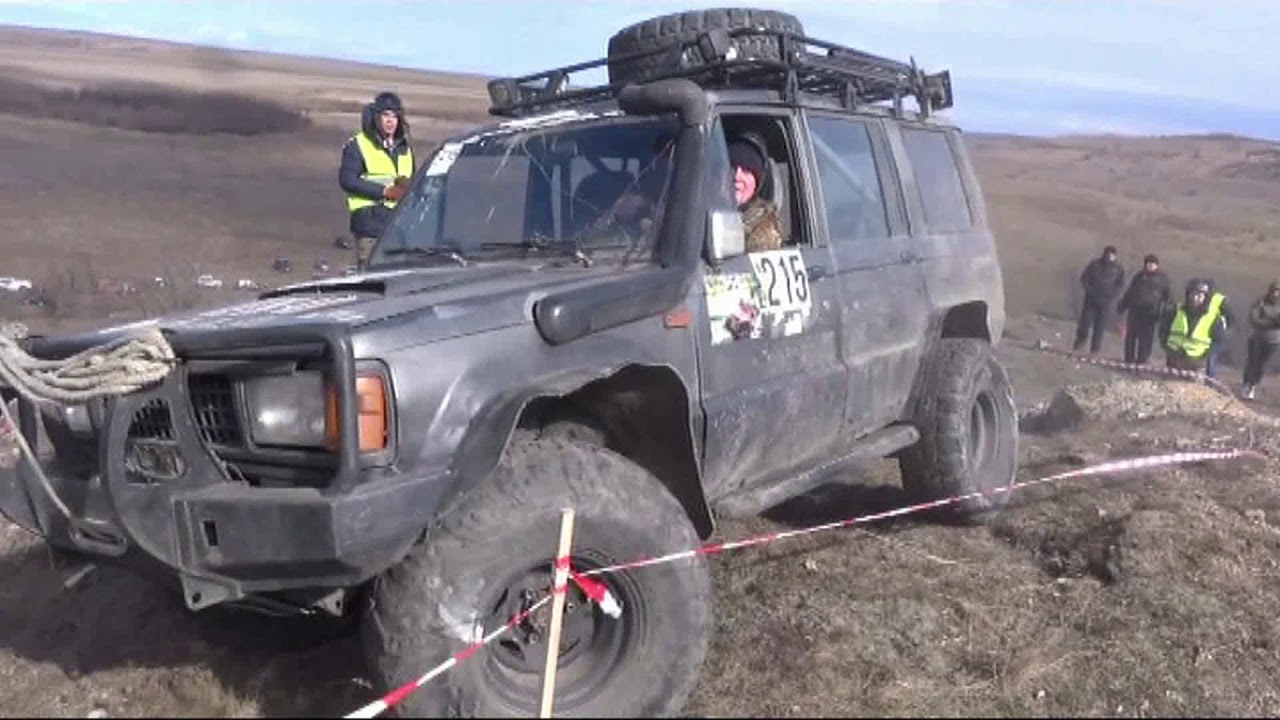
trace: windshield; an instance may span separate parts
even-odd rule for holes
[[[679,127],[673,119],[634,119],[615,117],[601,121],[566,123],[544,128],[518,127],[482,133],[460,141],[445,143],[403,199],[369,261],[373,265],[436,257],[465,261],[514,252],[561,254],[582,258],[649,259],[652,255],[667,196],[669,167]]]

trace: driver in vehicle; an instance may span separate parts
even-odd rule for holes
[[[783,236],[778,211],[774,204],[762,196],[761,192],[768,177],[766,158],[756,143],[744,138],[737,138],[730,141],[728,147],[730,160],[733,170],[732,182],[735,197],[743,219],[747,252],[758,252],[780,249],[783,243]]]
[[[646,235],[659,219],[663,203],[663,194],[674,147],[674,137],[662,137],[655,145],[655,155],[635,180],[610,208],[608,215],[637,235]]]

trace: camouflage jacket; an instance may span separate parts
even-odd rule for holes
[[[757,252],[779,249],[783,243],[783,235],[778,210],[773,204],[757,196],[747,203],[742,210],[742,217],[746,238],[746,248],[748,252]]]

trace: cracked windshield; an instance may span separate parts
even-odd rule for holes
[[[543,129],[512,129],[480,134],[445,144],[404,199],[379,243],[370,264],[383,265],[417,262],[432,259],[466,265],[473,261],[529,257],[563,258],[568,262],[630,262],[647,260],[652,256],[667,192],[669,171],[678,126],[672,119],[609,119],[601,122],[565,124]]]

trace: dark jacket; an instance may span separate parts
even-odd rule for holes
[[[362,155],[354,137],[343,146],[339,176],[339,183],[344,191],[379,201],[383,196],[383,185],[360,178],[366,169]],[[373,141],[375,145],[382,146],[381,134],[376,126],[376,119],[371,103],[363,108],[361,116],[361,132]],[[389,153],[393,161],[409,150],[409,143],[407,134],[408,128],[405,119],[401,116],[394,139],[394,143]]]
[[[1085,291],[1087,301],[1095,302],[1109,305],[1122,292],[1124,280],[1124,268],[1117,262],[1108,260],[1100,257],[1094,259],[1088,263],[1081,275],[1081,284]]]
[[[1129,312],[1145,318],[1158,318],[1172,301],[1170,281],[1163,269],[1150,273],[1144,270],[1134,275],[1128,288],[1121,298],[1117,307],[1119,313]]]
[[[1280,301],[1268,302],[1268,296],[1264,295],[1255,302],[1249,312],[1249,321],[1254,337],[1268,344],[1280,345]],[[1280,280],[1272,283],[1268,290],[1268,294],[1280,286]]]

